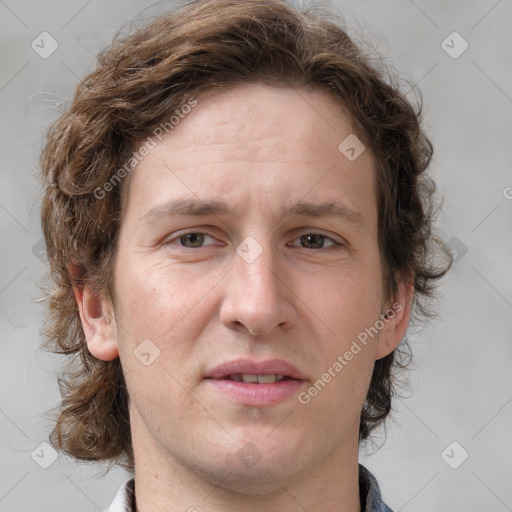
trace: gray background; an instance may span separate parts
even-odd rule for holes
[[[435,160],[431,168],[445,201],[439,229],[457,252],[455,265],[443,285],[439,319],[421,331],[412,330],[409,336],[416,357],[408,373],[411,389],[395,402],[395,412],[388,423],[386,444],[383,434],[361,459],[378,477],[386,502],[396,511],[435,511],[496,512],[512,510],[512,427],[512,271],[512,122],[512,2],[508,0],[455,1],[353,0],[335,3],[336,8],[345,15],[357,38],[368,37],[403,78],[417,84],[423,93],[426,128],[435,146]],[[2,335],[0,421],[0,511],[63,511],[88,512],[106,507],[128,474],[117,468],[105,477],[96,476],[99,468],[60,456],[46,470],[37,465],[51,462],[51,452],[44,444],[52,426],[43,416],[60,401],[57,383],[59,359],[39,350],[42,306],[34,302],[40,295],[37,285],[46,268],[38,250],[41,238],[38,213],[37,163],[44,129],[71,97],[77,80],[93,68],[95,53],[111,40],[113,33],[130,19],[160,12],[163,6],[144,1],[54,0],[39,2],[24,0],[0,0],[0,139],[2,146],[0,185],[1,264],[0,269],[0,323]],[[44,60],[30,46],[44,30],[58,42],[58,49]],[[457,58],[450,57],[441,45],[456,30],[470,46]],[[462,40],[451,37],[445,42],[460,52]],[[457,470],[447,465],[461,463],[464,449],[470,456]]]

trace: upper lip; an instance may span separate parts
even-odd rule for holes
[[[238,359],[222,363],[208,371],[205,378],[220,379],[235,374],[264,375],[280,375],[304,381],[305,377],[293,364],[281,359],[269,359],[260,361],[247,359]]]

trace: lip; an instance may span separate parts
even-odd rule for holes
[[[290,378],[300,380],[306,380],[305,375],[292,364],[282,359],[271,359],[260,361],[245,359],[238,359],[223,363],[208,371],[205,378],[214,379],[221,379],[232,374],[243,373],[241,374],[268,375],[283,375]]]
[[[231,400],[242,405],[263,407],[277,404],[297,394],[304,385],[306,379],[303,373],[292,364],[282,359],[272,359],[261,361],[245,359],[239,359],[220,364],[209,371],[205,377],[206,383],[216,391]],[[290,379],[271,383],[264,383],[260,384],[239,382],[228,379],[229,375],[241,373],[256,375],[284,375]]]

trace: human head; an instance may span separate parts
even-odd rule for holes
[[[42,219],[54,288],[49,298],[48,346],[76,356],[80,365],[63,390],[63,408],[52,437],[69,455],[86,460],[125,461],[128,468],[134,467],[125,382],[119,358],[107,362],[94,357],[88,350],[72,285],[88,285],[112,300],[115,293],[113,280],[119,229],[129,197],[132,173],[105,190],[105,184],[122,169],[142,143],[194,97],[201,105],[201,98],[247,84],[261,84],[301,91],[307,88],[324,91],[348,114],[356,134],[375,160],[374,179],[378,218],[378,240],[382,261],[382,287],[388,300],[398,292],[398,283],[405,282],[413,286],[417,314],[428,314],[423,301],[432,294],[434,283],[447,269],[432,266],[431,252],[443,245],[431,234],[433,185],[425,174],[433,149],[419,126],[419,115],[383,72],[377,69],[341,28],[310,13],[300,13],[282,1],[235,2],[220,0],[211,2],[193,2],[184,10],[156,19],[128,37],[115,41],[113,46],[100,55],[98,68],[82,81],[68,110],[51,129],[42,157],[44,192]],[[376,361],[360,422],[360,440],[367,439],[372,431],[389,414],[396,357],[395,351]]]

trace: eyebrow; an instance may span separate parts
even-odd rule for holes
[[[153,224],[163,220],[170,219],[179,216],[188,216],[199,217],[216,215],[235,216],[236,212],[228,204],[223,201],[214,200],[186,199],[176,199],[168,202],[154,208],[145,213],[140,219],[140,221],[148,224]],[[289,216],[314,217],[340,217],[355,225],[361,225],[365,223],[365,217],[360,213],[353,210],[346,205],[338,201],[329,201],[318,203],[299,201],[288,209],[282,207],[280,211],[281,217]]]

